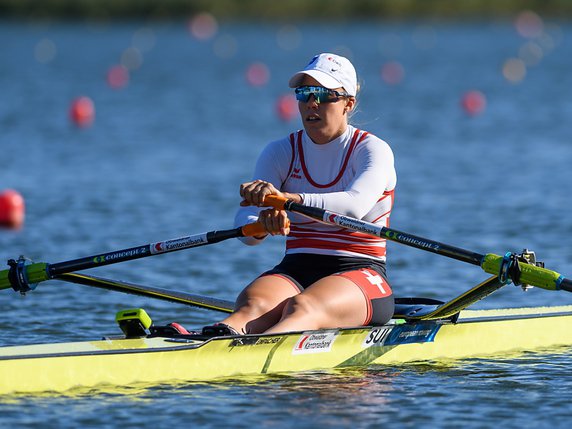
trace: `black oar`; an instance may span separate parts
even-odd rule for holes
[[[336,225],[393,241],[406,245],[479,266],[487,273],[497,275],[502,282],[512,281],[516,284],[523,284],[535,286],[549,290],[564,290],[572,293],[572,280],[568,279],[554,271],[528,263],[517,255],[508,252],[504,257],[494,254],[481,254],[388,228],[323,209],[315,207],[306,206],[287,199],[273,195],[265,197],[265,205],[280,210],[285,210],[301,214],[322,222]]]
[[[56,279],[77,284],[118,292],[167,301],[225,313],[232,313],[234,309],[234,303],[227,300],[200,295],[154,287],[140,285],[128,282],[115,280],[78,273],[68,273],[59,275]],[[430,320],[455,319],[461,311],[491,294],[505,285],[494,276],[456,297],[444,303],[424,298],[396,298],[396,306],[394,318],[412,320]]]
[[[481,300],[488,296],[502,287],[507,284],[500,281],[498,276],[493,276],[460,295],[444,303],[430,303],[431,299],[407,298],[395,298],[396,308],[394,318],[402,318],[410,320],[432,320],[451,319],[455,321],[461,311]]]
[[[199,295],[182,292],[168,290],[160,288],[139,285],[127,282],[114,280],[77,273],[67,273],[56,276],[56,278],[68,282],[114,291],[130,294],[193,306],[206,309],[228,313],[232,312],[234,308],[234,303],[230,301]]]
[[[0,271],[0,290],[11,287],[15,290],[24,293],[34,288],[37,283],[54,278],[62,274],[141,258],[220,242],[232,238],[262,235],[266,234],[263,225],[257,222],[233,229],[213,231],[159,242],[152,243],[110,252],[52,264],[44,263],[35,263],[27,264],[27,260],[21,256],[17,261],[13,260],[8,261],[10,269]]]

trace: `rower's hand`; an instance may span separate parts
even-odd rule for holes
[[[302,202],[300,194],[284,193],[275,188],[273,184],[269,182],[261,180],[255,180],[255,181],[243,183],[240,187],[240,194],[243,199],[240,204],[242,206],[254,206],[263,207],[265,197],[272,195],[276,195],[283,198],[290,199],[296,202]],[[260,211],[258,221],[263,224],[268,234],[275,235],[288,235],[290,231],[290,222],[286,211],[270,208]],[[256,236],[256,238],[264,238]]]
[[[258,222],[262,223],[269,234],[274,235],[281,235],[285,236],[289,234],[290,230],[290,222],[287,215],[287,212],[283,210],[278,210],[271,208],[262,210],[259,214]]]
[[[243,199],[240,204],[242,206],[263,206],[264,198],[269,195],[273,195],[284,196],[280,191],[276,189],[272,183],[261,180],[256,180],[251,182],[247,182],[240,185],[240,195]]]
[[[254,180],[256,181],[247,182],[240,185],[240,196],[242,197],[241,206],[254,206],[263,207],[265,197],[272,195],[291,200],[297,203],[302,203],[302,198],[300,194],[284,192],[279,191],[272,183],[261,180]]]

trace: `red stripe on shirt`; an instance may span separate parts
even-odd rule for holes
[[[371,256],[377,258],[383,258],[386,254],[386,250],[385,246],[372,246],[362,245],[344,242],[338,242],[316,239],[297,239],[295,240],[288,240],[286,244],[286,249],[288,250],[304,248],[313,249],[317,249],[337,251],[344,251]]]
[[[336,178],[331,182],[327,184],[320,184],[314,181],[311,176],[306,166],[302,142],[302,131],[299,132],[297,141],[298,153],[299,153],[301,166],[305,176],[310,184],[317,188],[328,188],[334,186],[343,176],[351,155],[354,149],[357,144],[364,140],[368,133],[364,132],[358,140],[359,135],[361,131],[356,129],[353,137],[347,152],[342,166]]]

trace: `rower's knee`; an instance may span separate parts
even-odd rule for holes
[[[319,309],[319,307],[316,302],[315,298],[304,294],[298,294],[288,299],[283,311],[283,317],[291,315],[301,316],[312,315],[316,316],[316,314]]]
[[[235,312],[239,312],[252,315],[252,316],[257,317],[269,311],[272,307],[271,303],[266,299],[259,297],[249,297],[236,303],[236,307]]]

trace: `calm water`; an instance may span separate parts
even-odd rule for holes
[[[21,231],[0,230],[0,261],[23,254],[37,261],[57,262],[91,254],[231,226],[239,182],[248,180],[258,153],[267,142],[300,127],[297,118],[287,122],[276,116],[275,100],[287,91],[286,80],[316,52],[332,50],[351,56],[361,75],[363,92],[355,123],[387,140],[395,151],[399,182],[392,227],[483,253],[532,248],[548,267],[566,274],[572,272],[572,220],[568,212],[572,181],[571,25],[545,25],[547,37],[535,40],[544,55],[519,83],[510,83],[501,71],[508,58],[517,58],[527,41],[509,24],[419,26],[415,25],[349,24],[338,28],[222,25],[214,38],[203,42],[190,36],[184,24],[146,26],[142,23],[98,25],[0,23],[0,189],[19,189],[27,201],[27,222]],[[157,426],[168,420],[171,425],[309,427],[317,426],[366,427],[434,425],[440,427],[563,427],[572,415],[565,401],[572,387],[570,348],[502,358],[278,377],[214,384],[135,386],[116,391],[76,392],[70,397],[1,398],[0,425],[16,427]],[[88,339],[118,332],[113,317],[121,308],[141,306],[159,323],[176,320],[192,328],[217,320],[214,313],[50,280],[23,299],[11,291],[0,291],[0,345]],[[100,268],[94,274],[232,300],[245,283],[280,259],[283,242],[274,238],[262,248],[247,248],[236,241]],[[479,268],[391,243],[388,270],[397,295],[450,299],[485,277]],[[533,289],[525,294],[511,286],[479,303],[477,308],[571,304],[572,295]],[[81,94],[92,97],[97,111],[94,126],[82,130],[70,125],[67,115],[70,101]],[[119,91],[108,88],[105,72],[124,56],[133,68],[129,85]],[[471,118],[460,108],[461,95],[472,88],[484,92],[488,102],[483,114]],[[266,85],[252,86],[245,81],[246,69],[254,62],[265,62],[270,75]],[[398,86],[383,82],[380,69],[388,61],[400,62],[405,76]]]

